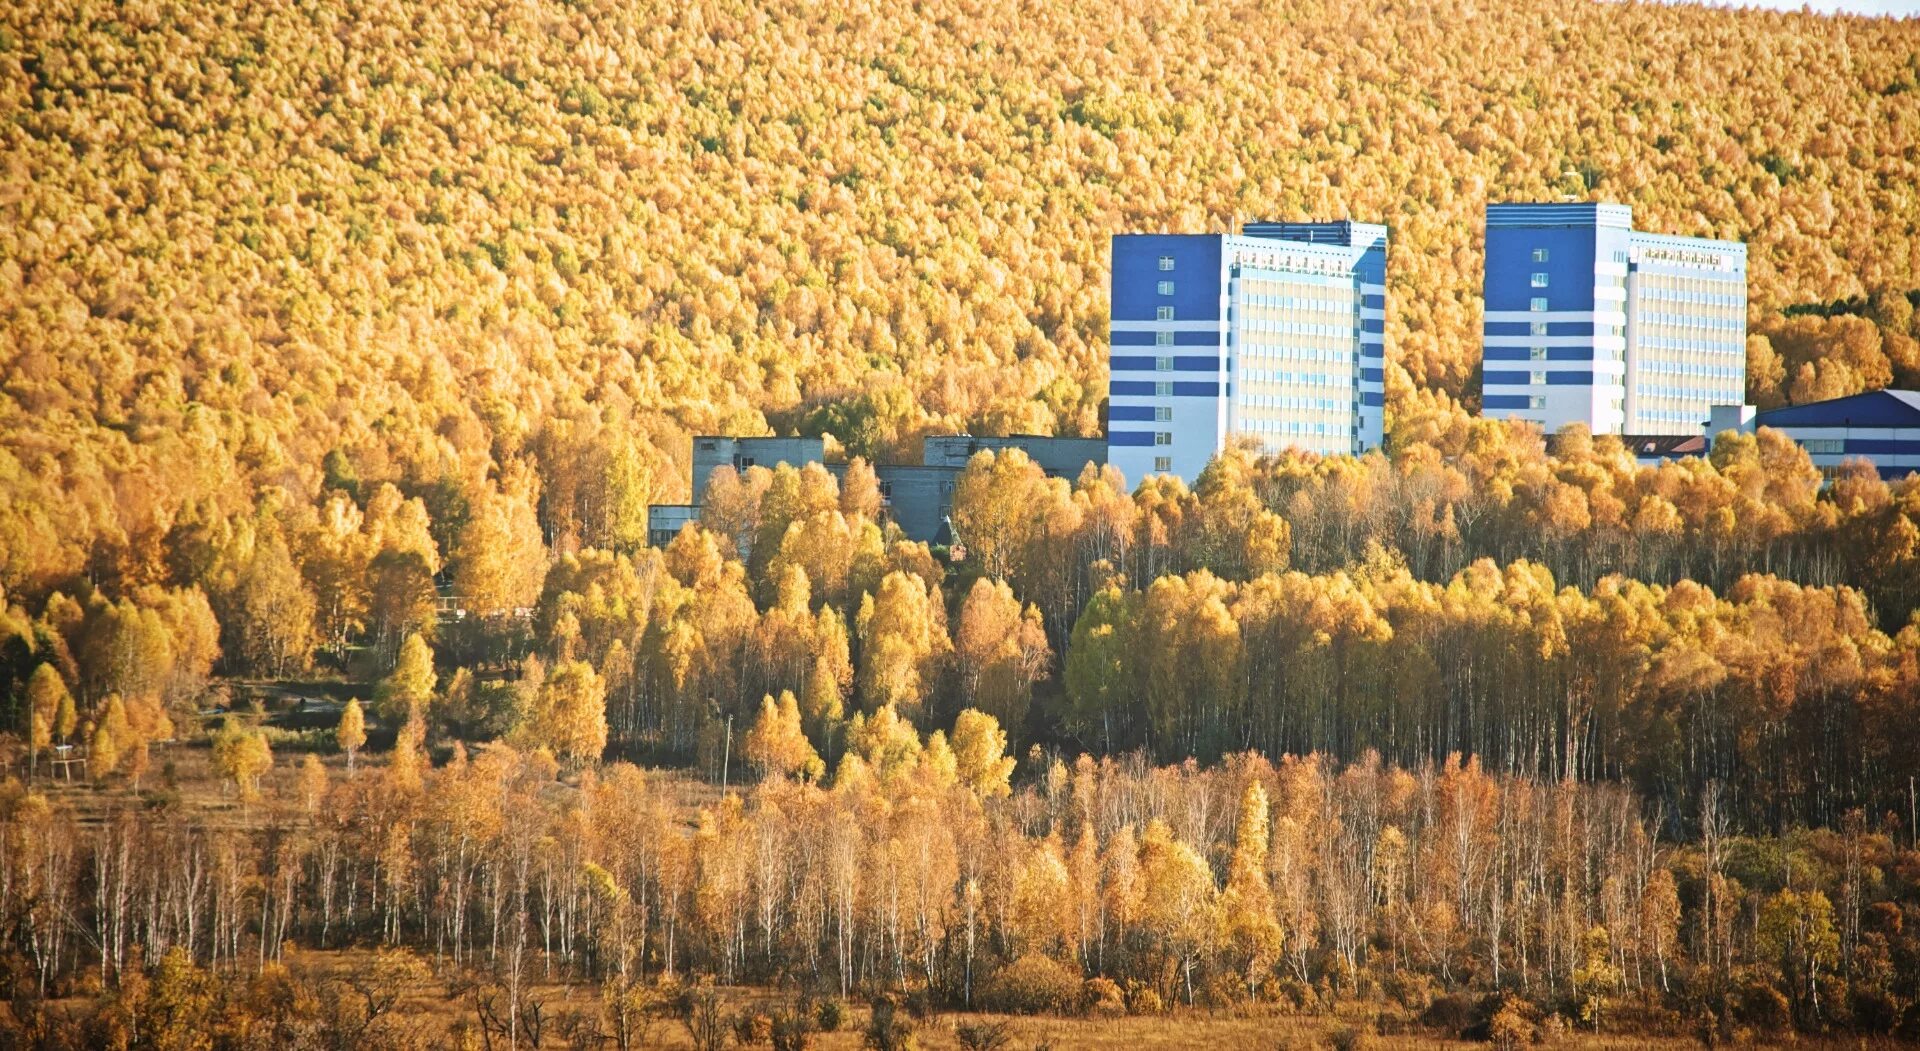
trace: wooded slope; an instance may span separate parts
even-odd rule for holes
[[[685,434],[793,426],[830,431],[856,452],[901,454],[926,430],[1101,432],[1108,239],[1115,230],[1221,230],[1237,217],[1353,216],[1390,223],[1395,241],[1389,335],[1396,402],[1417,385],[1475,399],[1481,208],[1488,199],[1552,197],[1584,172],[1597,196],[1631,203],[1645,228],[1747,239],[1753,254],[1754,398],[1762,403],[1843,393],[1920,376],[1909,297],[1920,208],[1920,28],[1911,23],[1630,4],[1121,4],[507,4],[105,4],[28,0],[0,15],[0,539],[63,562],[8,570],[12,590],[70,576],[95,544],[138,546],[198,500],[251,506],[264,486],[317,496],[328,452],[363,478],[464,495],[531,457],[547,476],[613,432],[631,436],[656,498],[679,497]]]

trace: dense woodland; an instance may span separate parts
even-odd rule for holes
[[[1913,23],[1632,4],[975,7],[544,4],[183,5],[32,2],[0,19],[0,971],[10,1038],[132,1046],[289,1045],[246,1018],[281,1017],[322,1047],[369,1043],[393,1001],[277,968],[287,949],[381,950],[389,985],[456,975],[478,1039],[520,1041],[539,977],[599,985],[613,1036],[664,979],[793,984],[839,998],[890,992],[963,1008],[1150,1013],[1172,1005],[1386,1003],[1484,1033],[1498,992],[1508,1033],[1601,1023],[1616,1000],[1669,1031],[1918,1026],[1913,778],[1920,773],[1920,486],[1849,467],[1828,480],[1776,433],[1721,440],[1710,457],[1641,468],[1617,441],[1476,418],[1480,215],[1486,201],[1578,193],[1631,204],[1644,228],[1745,239],[1752,251],[1748,393],[1763,406],[1920,382],[1914,246],[1920,243],[1920,31]],[[907,457],[927,432],[1101,434],[1108,235],[1342,214],[1390,224],[1389,448],[1357,459],[1226,451],[1193,486],[1100,470],[1050,480],[1018,453],[979,456],[956,483],[952,522],[966,554],[903,540],[866,462]],[[662,549],[647,545],[646,507],[683,499],[690,434],[820,433],[849,468],[721,471],[697,523]],[[178,756],[204,754],[231,794],[222,807],[182,803]],[[299,695],[354,698],[320,730],[291,722]],[[41,995],[91,996],[85,1017],[44,1013]],[[689,777],[733,792],[691,801],[659,786]]]

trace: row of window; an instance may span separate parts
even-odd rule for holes
[[[1350,346],[1342,344],[1321,347],[1258,343],[1248,345],[1242,356],[1250,361],[1273,361],[1306,362],[1351,367],[1353,356]]]
[[[1694,304],[1698,305],[1745,308],[1746,301],[1744,295],[1685,291],[1651,288],[1639,290],[1640,299]]]
[[[1744,379],[1744,369],[1730,366],[1705,364],[1694,362],[1650,361],[1639,366],[1640,371],[1649,373],[1708,378],[1737,379]]]
[[[1726,388],[1717,388],[1713,385],[1703,384],[1697,387],[1680,387],[1650,384],[1643,384],[1636,388],[1636,393],[1641,399],[1657,403],[1716,401],[1723,401],[1727,396]]]
[[[1244,327],[1247,331],[1268,333],[1350,338],[1352,331],[1350,327],[1290,321],[1260,319],[1256,318],[1244,322]]]
[[[1242,378],[1246,383],[1269,383],[1324,387],[1353,387],[1354,380],[1351,374],[1332,374],[1320,372],[1298,372],[1267,370],[1248,370]]]
[[[1744,328],[1744,317],[1739,315],[1725,315],[1714,317],[1697,314],[1642,313],[1636,316],[1636,328],[1667,329],[1684,331],[1693,330],[1735,330]]]
[[[1285,397],[1265,394],[1245,396],[1243,407],[1252,410],[1266,409],[1299,412],[1347,413],[1357,411],[1357,404],[1349,399]]]
[[[1262,296],[1244,296],[1241,301],[1245,312],[1251,316],[1270,316],[1279,312],[1294,314],[1305,312],[1349,317],[1353,315],[1354,302],[1352,297],[1341,299],[1310,299],[1288,296]]]
[[[1354,429],[1333,423],[1312,423],[1293,420],[1263,419],[1256,418],[1241,420],[1240,429],[1279,434],[1302,436],[1350,437]]]

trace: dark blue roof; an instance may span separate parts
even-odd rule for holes
[[[1855,426],[1860,427],[1920,427],[1920,391],[1881,390],[1825,401],[1764,411],[1756,414],[1756,426],[1787,427]]]

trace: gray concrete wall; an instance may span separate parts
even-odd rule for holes
[[[923,464],[930,466],[964,467],[969,459],[979,451],[1018,448],[1049,474],[1070,478],[1077,477],[1087,463],[1105,464],[1107,460],[1107,444],[1104,439],[1047,437],[1024,435],[997,437],[982,437],[966,435],[939,435],[927,437],[923,444]]]
[[[663,547],[672,540],[686,523],[698,519],[700,509],[698,505],[656,505],[649,506],[648,513],[649,542],[652,546]]]
[[[960,470],[949,466],[880,465],[874,468],[886,500],[887,512],[909,539],[934,543],[947,543],[947,534],[944,521],[951,508],[953,485]]]
[[[824,442],[819,438],[697,436],[693,441],[693,460],[691,478],[691,491],[694,505],[703,502],[706,488],[712,472],[722,466],[732,466],[737,472],[756,465],[771,469],[782,462],[797,467],[824,460]]]

